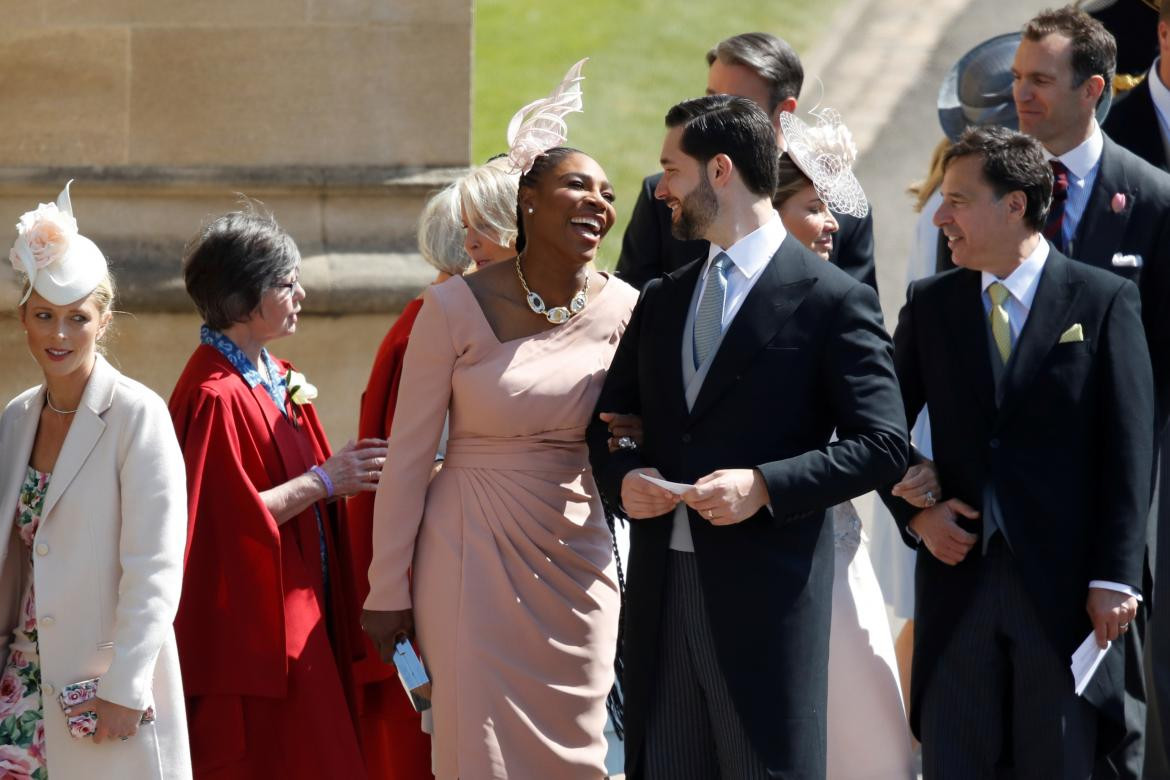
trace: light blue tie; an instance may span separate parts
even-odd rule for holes
[[[730,257],[721,251],[716,257],[711,269],[707,274],[706,283],[694,322],[694,346],[695,368],[702,366],[720,340],[726,291],[726,276],[730,266]]]

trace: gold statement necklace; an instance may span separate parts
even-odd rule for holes
[[[583,288],[574,295],[567,306],[559,306],[548,309],[541,296],[537,293],[532,291],[527,284],[521,268],[520,257],[516,257],[515,266],[518,277],[525,293],[528,306],[534,313],[544,316],[551,324],[558,325],[565,323],[573,316],[578,314],[584,309],[588,302],[589,276],[587,270],[586,278]]]

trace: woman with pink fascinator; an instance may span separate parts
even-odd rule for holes
[[[0,646],[0,778],[154,778],[168,780],[191,777],[185,706],[173,625],[179,601],[186,534],[186,480],[183,460],[165,404],[154,392],[123,375],[103,358],[101,346],[111,324],[114,286],[101,250],[78,230],[67,185],[55,204],[44,204],[22,216],[10,258],[24,284],[18,312],[30,352],[45,380],[11,401],[0,418],[0,450],[6,458],[0,478]]]
[[[635,290],[590,265],[614,220],[613,191],[602,168],[589,156],[564,146],[564,114],[581,109],[578,63],[550,98],[525,106],[509,126],[510,161],[519,175],[516,257],[428,288],[409,342],[387,459],[374,505],[373,560],[363,625],[386,659],[401,638],[412,637],[433,682],[433,759],[437,778],[545,778],[597,780],[605,775],[607,698],[613,684],[620,601],[612,536],[588,465],[585,432],[608,365],[636,300]],[[429,485],[427,479],[448,412],[450,423],[444,467]]]

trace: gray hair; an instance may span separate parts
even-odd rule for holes
[[[756,32],[736,35],[721,41],[707,53],[707,62],[710,67],[717,60],[726,65],[739,65],[749,68],[769,85],[770,104],[767,108],[769,115],[786,99],[798,97],[802,87],[804,75],[802,64],[797,54],[785,40],[767,33]]]
[[[251,211],[236,211],[221,216],[202,229],[188,245],[183,261],[183,273],[186,288],[205,324],[213,329],[222,331],[234,324],[246,321],[259,304],[264,293],[279,284],[296,270],[301,260],[299,250],[290,235],[282,229],[272,216]]]
[[[464,247],[464,232],[460,208],[458,183],[452,183],[431,197],[424,207],[419,220],[417,236],[419,251],[425,261],[440,272],[455,276],[461,275],[471,266],[471,260]]]
[[[493,242],[501,246],[514,246],[517,237],[516,206],[518,195],[519,174],[510,172],[508,160],[500,158],[491,160],[468,173],[458,182],[460,201],[464,214],[471,225]]]

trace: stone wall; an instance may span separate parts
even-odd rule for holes
[[[106,252],[119,281],[120,335],[109,345],[113,361],[166,396],[196,339],[198,325],[178,278],[182,246],[208,218],[238,206],[241,194],[261,202],[288,229],[302,249],[308,313],[298,334],[273,350],[292,359],[322,388],[321,410],[332,438],[342,443],[356,428],[356,403],[377,344],[398,310],[434,276],[415,254],[415,222],[425,198],[468,165],[470,134],[471,0],[209,0],[197,3],[165,0],[0,0],[0,225],[14,224],[21,213],[54,198],[66,179],[74,178],[73,202],[80,229]],[[16,324],[5,320],[0,338],[0,396],[9,397],[37,379]],[[0,271],[0,307],[10,310],[17,298],[12,273]],[[5,227],[0,230],[0,255],[16,233]]]

